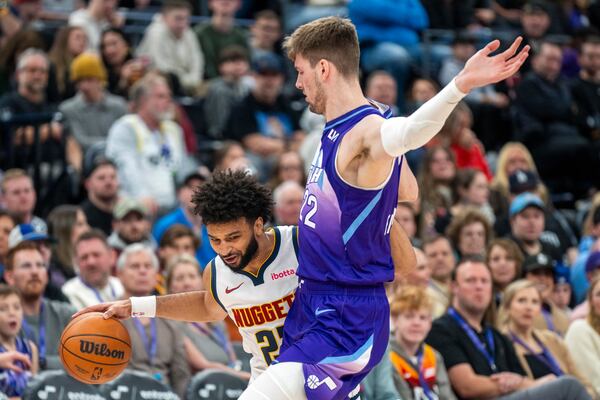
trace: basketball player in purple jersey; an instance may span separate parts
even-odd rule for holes
[[[302,91],[311,110],[326,117],[327,123],[310,171],[299,222],[299,286],[285,325],[282,349],[278,358],[241,396],[240,400],[344,399],[351,395],[364,376],[382,359],[389,337],[389,308],[383,284],[394,279],[389,237],[398,196],[398,185],[403,153],[424,145],[438,132],[457,103],[472,89],[504,80],[516,72],[528,56],[528,45],[516,54],[522,39],[518,37],[506,51],[490,56],[501,45],[496,39],[474,55],[451,83],[409,117],[385,118],[381,110],[363,96],[359,83],[359,46],[355,28],[349,20],[329,16],[302,26],[286,39],[285,46],[298,74],[296,87]]]

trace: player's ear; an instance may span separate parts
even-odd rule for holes
[[[259,235],[263,233],[264,227],[264,222],[262,218],[263,217],[259,217],[255,220],[254,227],[254,231],[255,235]]]
[[[331,68],[332,66],[331,62],[325,59],[321,59],[317,64],[317,73],[321,78],[321,80],[324,80],[328,78],[331,72]]]

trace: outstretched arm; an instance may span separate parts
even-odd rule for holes
[[[143,315],[136,315],[139,317],[143,316],[148,317],[157,317],[181,321],[198,322],[203,322],[223,320],[227,314],[216,301],[209,291],[194,291],[189,292],[159,296],[149,296],[137,298],[136,302],[153,302],[155,297],[156,306],[151,312]],[[85,313],[92,312],[103,312],[105,320],[112,317],[119,319],[127,319],[132,317],[132,303],[131,299],[123,300],[86,307],[73,315],[73,318]],[[210,287],[211,277],[211,270],[208,266],[203,273],[203,281],[206,287]]]
[[[407,118],[403,117],[391,118],[383,122],[380,130],[381,138],[381,150],[389,156],[396,157],[424,145],[439,132],[445,121],[460,100],[473,89],[501,81],[516,73],[528,56],[529,46],[525,46],[518,54],[516,53],[523,39],[519,36],[507,50],[494,56],[489,55],[499,48],[500,44],[498,40],[492,41],[469,59],[462,70],[446,87]],[[374,156],[384,155],[375,151]]]

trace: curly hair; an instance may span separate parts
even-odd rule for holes
[[[260,216],[266,224],[271,219],[274,205],[270,189],[260,184],[255,178],[245,171],[235,171],[227,170],[215,172],[211,180],[204,183],[195,190],[192,199],[194,206],[194,213],[201,216],[205,224],[231,222],[243,217],[252,223]]]

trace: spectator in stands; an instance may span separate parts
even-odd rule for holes
[[[534,398],[555,399],[590,399],[584,388],[576,379],[567,376],[542,378],[534,381],[526,377],[512,344],[509,340],[486,321],[484,317],[492,301],[492,280],[490,271],[486,264],[479,260],[466,259],[460,262],[454,270],[452,288],[453,300],[447,314],[435,321],[425,343],[434,347],[443,357],[452,385],[458,397],[463,399],[480,398],[490,398],[525,399]]]
[[[175,224],[165,231],[160,240],[157,253],[159,259],[160,267],[157,276],[157,285],[154,290],[160,295],[167,294],[168,286],[165,282],[165,277],[168,272],[168,266],[174,258],[185,254],[193,257],[196,250],[199,246],[199,240],[194,234],[192,230],[186,226],[179,224]],[[202,270],[208,263],[208,262],[199,269],[200,274]]]
[[[113,211],[113,232],[108,238],[109,245],[119,253],[126,247],[131,244],[140,243],[149,248],[156,249],[157,245],[151,234],[151,226],[150,217],[146,207],[140,202],[134,199],[128,198],[121,198],[116,204]]]
[[[0,368],[0,392],[12,398],[22,398],[29,380],[37,373],[39,368],[38,361],[39,355],[37,347],[31,340],[22,337],[18,335],[23,323],[23,301],[20,292],[15,288],[0,283],[0,354],[5,354],[11,352],[20,354],[22,358],[14,363],[14,368]]]
[[[427,149],[421,165],[418,179],[421,192],[421,203],[420,208],[421,220],[419,229],[424,239],[436,234],[434,226],[435,220],[448,214],[451,207],[454,203],[453,185],[456,177],[456,167],[454,154],[448,147],[436,146],[431,148]]]
[[[85,51],[87,47],[87,37],[85,32],[81,27],[71,26],[63,26],[57,31],[52,47],[49,52],[48,57],[51,63],[51,71],[55,76],[58,92],[60,99],[66,99],[72,97],[76,91],[71,78],[71,64],[74,59]],[[49,79],[53,78],[50,75]]]
[[[71,133],[84,152],[97,143],[105,141],[110,128],[115,121],[127,113],[127,104],[122,97],[110,94],[104,88],[107,82],[107,74],[101,60],[95,53],[85,53],[76,57],[71,64],[71,72],[70,76],[77,89],[76,96],[60,104],[59,109],[66,118],[66,123]]]
[[[534,320],[534,327],[538,329],[547,329],[556,333],[562,336],[566,333],[569,325],[569,317],[553,303],[552,298],[555,283],[556,267],[551,258],[544,253],[540,253],[535,256],[526,257],[523,263],[523,275],[525,279],[534,283],[539,291],[542,299],[542,307],[541,312]]]
[[[113,210],[118,198],[118,193],[119,185],[116,166],[111,160],[102,157],[93,161],[89,168],[85,171],[86,175],[84,185],[87,192],[87,199],[82,202],[80,206],[85,215],[90,226],[102,230],[106,235],[110,235],[112,231]]]
[[[456,259],[454,255],[450,241],[445,236],[435,236],[424,241],[423,248],[429,268],[431,271],[431,277],[430,286],[434,289],[435,297],[432,299],[437,303],[444,304],[444,309],[449,305],[450,299],[450,291],[451,277],[456,264]]]
[[[421,0],[427,11],[430,21],[430,28],[435,29],[445,29],[458,31],[464,29],[477,30],[492,24],[495,19],[495,13],[490,7],[489,1],[485,0],[463,1],[449,3],[443,0]]]
[[[581,68],[578,77],[571,84],[571,90],[576,110],[576,119],[580,132],[593,141],[597,143],[600,141],[600,36],[588,36],[581,44],[580,53],[578,59]]]
[[[193,168],[193,164],[187,156],[182,129],[173,119],[174,115],[171,93],[165,78],[157,74],[147,74],[131,88],[131,99],[135,112],[124,116],[114,123],[109,132],[106,149],[106,156],[112,159],[118,167],[119,181],[124,193],[143,202],[152,215],[161,212],[169,211],[176,206],[176,179],[184,177]]]
[[[215,369],[226,371],[246,380],[250,378],[249,373],[240,370],[240,366],[227,333],[226,327],[223,321],[209,323],[187,322],[183,330],[186,358],[192,371],[201,371],[207,369]],[[181,293],[191,291],[206,290],[202,282],[201,269],[196,259],[186,254],[176,255],[170,262],[167,270],[166,281],[169,294]]]
[[[145,74],[149,65],[149,60],[145,57],[133,58],[132,51],[128,40],[123,31],[117,28],[110,28],[102,32],[100,47],[100,51],[102,59],[108,73],[108,91],[114,94],[128,99],[129,90],[132,85]]]
[[[240,46],[233,45],[223,49],[219,56],[218,68],[219,76],[212,79],[209,83],[208,90],[203,103],[203,109],[207,132],[210,138],[215,139],[220,139],[226,134],[225,130],[231,111],[237,103],[243,99],[248,93],[250,89],[249,83],[244,79],[249,71],[249,59],[246,49]]]
[[[58,353],[60,335],[76,310],[70,304],[55,301],[42,297],[48,281],[47,267],[36,243],[29,241],[23,241],[9,251],[4,276],[5,281],[11,286],[16,288],[22,293],[24,316],[22,331],[23,337],[32,341],[37,345],[39,352],[39,364],[41,370],[62,368]]]
[[[9,241],[8,241],[10,233],[15,226],[15,222],[12,216],[8,212],[3,209],[0,209],[0,279],[3,272],[6,261],[7,254],[9,249]]]
[[[115,264],[115,255],[108,243],[105,235],[100,230],[92,229],[80,235],[74,243],[74,261],[78,268],[77,276],[66,282],[62,289],[72,305],[79,310],[85,307],[106,302],[119,300],[123,294],[123,286],[117,277],[110,276]]]
[[[486,248],[493,236],[493,230],[486,215],[475,209],[466,208],[455,216],[446,230],[446,235],[450,240],[456,252],[460,258],[467,256],[485,256]]]
[[[433,303],[423,288],[412,286],[405,286],[397,295],[390,306],[394,335],[390,343],[390,358],[394,368],[393,375],[394,383],[402,399],[410,400],[424,398],[438,398],[450,400],[456,399],[451,387],[442,357],[434,348],[424,342],[425,338],[431,329]]]
[[[265,53],[272,53],[282,57],[281,45],[282,35],[282,30],[280,18],[273,10],[268,9],[258,12],[254,17],[254,22],[250,28],[250,37],[249,41],[252,58]]]
[[[411,66],[419,61],[421,56],[419,33],[428,27],[429,23],[427,14],[420,1],[408,0],[397,2],[390,0],[353,0],[348,5],[349,15],[356,27],[361,46],[361,65],[366,72],[372,72],[380,69],[385,70],[392,74],[395,78],[399,93],[405,93],[407,81],[410,74]],[[397,100],[400,111],[404,112],[404,99],[401,95]]]
[[[2,33],[3,39],[10,38],[12,37],[20,31],[34,28],[40,17],[42,9],[42,0],[13,0],[5,5],[5,10],[0,21],[0,26]]]
[[[512,240],[504,238],[491,240],[486,253],[486,263],[489,267],[492,275],[493,289],[496,306],[499,306],[503,298],[506,287],[511,283],[522,276],[521,268],[524,258],[518,246]]]
[[[511,231],[509,238],[515,241],[521,250],[524,256],[534,256],[540,253],[548,254],[554,261],[562,261],[562,255],[560,250],[553,241],[550,241],[542,235],[545,224],[545,214],[546,207],[538,195],[526,192],[515,197],[511,204],[509,212]]]
[[[124,319],[123,323],[127,329],[131,339],[132,355],[128,365],[130,369],[143,371],[151,374],[157,379],[170,386],[178,396],[184,397],[190,376],[190,370],[187,364],[181,323],[159,318],[143,318]],[[123,298],[127,299],[132,296],[149,296],[156,284],[156,276],[159,266],[159,262],[152,249],[140,243],[126,246],[117,261],[117,274],[122,283],[125,290]],[[157,345],[151,346],[151,342]]]
[[[587,292],[589,282],[585,273],[585,268],[586,262],[593,248],[600,250],[600,241],[597,240],[600,238],[600,194],[596,194],[592,200],[591,206],[587,216],[584,221],[581,234],[581,239],[578,248],[578,255],[576,261],[573,263],[571,273],[571,281],[575,295],[576,304],[582,302]]]
[[[1,186],[5,209],[14,219],[16,224],[31,224],[36,231],[47,232],[47,227],[46,222],[33,214],[35,207],[37,198],[33,183],[31,179],[24,170],[18,169],[11,169],[6,171],[3,175]]]
[[[570,276],[570,270],[568,267],[560,266],[556,269],[554,289],[552,295],[552,300],[553,304],[566,314],[571,319],[572,310],[570,306],[572,297],[572,288],[569,280]]]
[[[539,51],[533,55],[531,72],[526,75],[517,88],[516,110],[517,138],[531,150],[542,177],[552,187],[583,191],[581,187],[574,187],[573,184],[585,186],[598,177],[593,172],[598,171],[597,163],[598,155],[593,152],[586,139],[578,133],[572,109],[572,100],[569,89],[560,77],[562,51],[559,45],[549,42],[542,42]],[[564,176],[579,176],[576,181],[565,180]]]
[[[196,240],[195,253],[197,260],[203,268],[206,264],[216,256],[216,254],[210,245],[207,230],[200,217],[192,212],[193,205],[192,200],[193,191],[206,181],[206,176],[196,172],[187,176],[178,189],[178,194],[179,207],[175,210],[158,220],[154,225],[152,229],[152,234],[156,242],[162,243],[163,237],[166,231],[171,227],[177,224],[183,225],[191,229]]]
[[[432,79],[422,78],[416,78],[412,84],[410,91],[408,92],[407,107],[407,114],[410,114],[422,105],[427,101],[434,97],[439,91],[439,84]]]
[[[218,58],[221,52],[228,46],[235,45],[248,49],[247,39],[245,31],[240,27],[236,25],[235,14],[241,6],[241,0],[208,0],[208,6],[212,14],[210,21],[205,22],[198,25],[194,28],[206,60],[205,66],[204,79],[211,79],[218,76]]]
[[[590,253],[585,264],[585,275],[588,282],[593,282],[597,276],[600,276],[600,251],[597,250]],[[589,303],[587,299],[579,304],[573,311],[570,316],[570,320],[573,321],[578,319],[582,319],[586,318],[589,313]]]
[[[19,56],[26,50],[30,48],[34,48],[42,50],[46,48],[46,43],[42,36],[37,32],[33,30],[20,30],[0,46],[0,93],[3,94],[10,91],[14,88],[15,80],[14,76],[16,69]]]
[[[274,210],[275,225],[297,225],[301,207],[304,199],[304,187],[296,182],[288,180],[281,183],[273,190]]]
[[[486,176],[489,181],[493,178],[489,167],[484,155],[484,151],[481,143],[471,128],[473,124],[473,115],[469,107],[465,102],[461,102],[454,109],[445,122],[437,138],[440,143],[451,148],[455,156],[457,168],[474,168],[482,171]]]
[[[289,144],[292,148],[297,148],[304,137],[304,132],[300,129],[298,117],[282,94],[285,70],[282,61],[273,54],[266,54],[256,58],[253,63],[255,85],[253,89],[231,112],[229,123],[230,128],[229,132],[230,137],[243,143],[253,164],[257,167],[259,179],[264,182],[269,178],[277,156],[281,154]],[[227,0],[212,0],[217,2]]]
[[[490,188],[490,203],[494,211],[497,216],[508,215],[508,212],[511,200],[509,177],[518,170],[533,171],[537,177],[537,169],[530,152],[521,142],[508,142],[499,150],[495,175]],[[538,180],[536,188],[537,193],[546,204],[549,200],[547,188]],[[527,187],[527,190],[531,188]],[[502,234],[502,232],[496,232]]]
[[[52,172],[45,175],[51,175],[38,190],[50,191],[52,183],[66,170],[65,160],[77,170],[81,169],[82,156],[81,151],[75,140],[66,132],[62,123],[53,119],[51,123],[44,123],[39,126],[39,141],[45,149],[38,162],[33,149],[35,142],[34,128],[30,125],[18,127],[11,132],[4,132],[5,142],[10,147],[15,166],[26,168],[37,162],[43,163]],[[16,75],[17,83],[16,91],[4,95],[0,101],[0,108],[15,115],[24,114],[54,113],[57,108],[46,100],[46,89],[48,81],[49,62],[44,52],[36,49],[27,49],[19,56]],[[44,208],[51,208],[53,204],[48,201],[44,203]]]
[[[455,183],[455,189],[457,201],[451,208],[449,213],[439,218],[435,222],[435,226],[438,231],[444,231],[454,216],[458,215],[468,209],[474,209],[482,213],[487,219],[489,224],[493,225],[495,220],[495,216],[489,202],[489,188],[487,179],[484,173],[478,170],[470,168],[457,171]]]
[[[248,158],[247,158],[243,148],[239,142],[228,140],[224,140],[220,148],[215,151],[214,158],[214,167],[213,172],[227,170],[227,169],[236,170],[245,170],[251,173],[255,173],[256,172],[254,167]]]
[[[559,377],[565,375],[571,375],[584,384],[591,397],[597,398],[596,392],[582,373],[580,368],[575,365],[563,340],[551,331],[534,329],[534,320],[541,315],[542,299],[539,291],[534,283],[526,280],[518,280],[509,285],[506,289],[504,298],[501,307],[504,317],[501,326],[504,333],[509,337],[513,344],[520,363],[528,378],[533,380],[549,376]]]
[[[551,24],[551,20],[547,5],[542,1],[533,0],[524,3],[520,14],[520,21],[522,33],[524,40],[523,45],[529,44],[533,51],[539,51],[541,44],[548,32]],[[522,67],[523,69],[523,73],[529,71],[530,67],[530,61],[526,61]]]
[[[600,358],[600,277],[597,276],[591,284],[587,296],[587,300],[590,305],[589,313],[586,319],[580,319],[573,322],[569,328],[565,338],[565,342],[574,361],[578,365],[585,366],[585,374],[595,389],[597,393],[600,393],[600,369],[594,367]]]
[[[147,55],[155,68],[166,74],[170,74],[176,78],[187,94],[195,95],[202,81],[204,73],[204,57],[196,36],[190,28],[191,3],[184,0],[167,0],[162,7],[161,13],[156,15],[153,21],[147,28],[144,36],[137,50],[137,55]]]
[[[52,256],[49,267],[50,281],[57,287],[62,287],[66,281],[76,277],[76,271],[74,265],[74,245],[80,235],[90,229],[85,216],[80,207],[71,205],[61,205],[52,210],[48,217],[48,231],[50,235],[55,241],[52,247]]]
[[[422,248],[422,242],[417,235],[417,217],[416,213],[415,208],[412,203],[404,202],[398,202],[396,209],[396,212],[394,216],[395,220],[403,229],[411,241],[413,247]]]
[[[376,70],[369,74],[365,86],[365,94],[367,98],[374,100],[380,103],[391,107],[393,116],[399,116],[399,111],[397,105],[398,90],[396,81],[390,73],[382,70]]]
[[[270,181],[270,185],[273,189],[286,181],[293,181],[304,187],[307,179],[304,168],[304,163],[300,154],[296,151],[286,151],[279,156],[276,162],[274,171],[273,172],[273,177]]]
[[[117,12],[117,0],[90,0],[86,8],[82,8],[72,12],[69,18],[69,25],[74,26],[79,26],[85,30],[88,40],[88,49],[95,52],[99,50],[102,32],[106,29],[112,27],[120,27],[125,21],[124,16]]]

